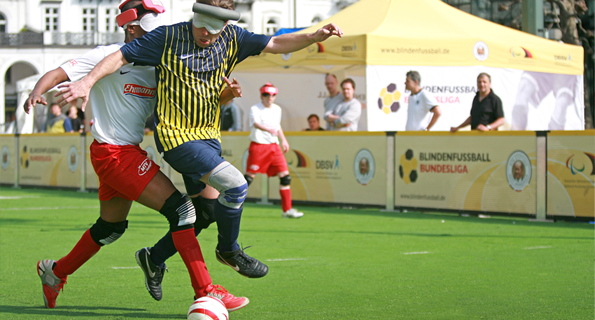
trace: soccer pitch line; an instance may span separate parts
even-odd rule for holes
[[[551,246],[536,246],[534,247],[528,247],[522,248],[526,250],[543,249],[548,249],[553,247]]]
[[[74,209],[97,209],[100,207],[97,205],[93,206],[67,206],[47,207],[28,207],[22,208],[24,207],[18,208],[4,208],[1,210],[6,211],[17,211],[38,210],[53,210]]]
[[[38,198],[41,196],[0,196],[0,200],[11,200],[15,199],[32,198]]]
[[[433,252],[425,251],[421,251],[423,252],[405,252],[401,254],[406,255],[422,254],[429,254]]]

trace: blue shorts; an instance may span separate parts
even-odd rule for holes
[[[194,182],[198,186],[202,184],[203,186],[198,192],[192,188],[188,190],[188,194],[193,195],[201,191],[204,187],[204,183],[200,182],[201,177],[209,173],[220,164],[226,160],[221,157],[221,146],[219,141],[214,139],[208,140],[194,140],[186,142],[179,146],[164,153],[164,159],[171,167],[184,176],[184,180],[187,190],[190,181]]]
[[[190,177],[186,175],[183,175],[183,180],[185,185],[186,191],[186,192],[189,196],[193,196],[198,194],[204,190],[206,186],[205,182],[200,181],[196,182]]]

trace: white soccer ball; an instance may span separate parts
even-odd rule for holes
[[[214,297],[209,296],[205,296],[195,300],[193,304],[189,308],[187,319],[190,320],[229,320],[229,315],[224,303],[220,300]]]

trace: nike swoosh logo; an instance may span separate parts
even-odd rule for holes
[[[230,268],[231,267],[237,272],[241,271],[239,270],[241,269],[237,266],[231,266],[230,264]]]
[[[185,54],[187,55],[182,55],[181,54],[180,59],[186,59],[194,56],[192,55],[194,54]]]
[[[123,75],[129,73],[130,71],[125,72],[121,71],[120,70],[120,74]]]
[[[151,269],[149,263],[146,259],[145,261],[146,267],[148,271],[150,278],[153,278],[155,276],[155,272],[151,272],[153,271]]]

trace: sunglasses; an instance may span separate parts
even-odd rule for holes
[[[267,97],[271,96],[271,95],[272,94],[266,93],[262,93],[262,96],[266,98]],[[272,96],[275,97],[276,95],[277,94],[273,94]]]

